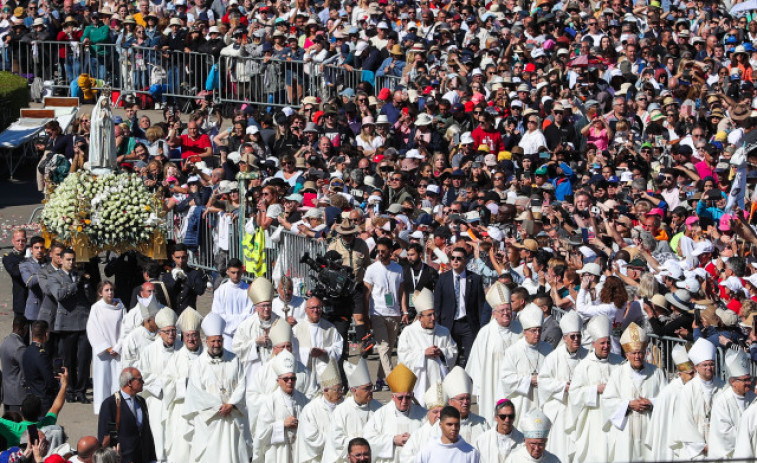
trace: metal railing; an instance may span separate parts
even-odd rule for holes
[[[283,229],[276,240],[266,240],[268,278],[272,278],[279,276],[290,276],[293,281],[295,295],[302,296],[311,288],[311,271],[308,266],[300,262],[301,257],[307,252],[313,258],[326,252],[326,243],[321,240],[315,240],[305,236],[294,234]]]
[[[49,82],[58,93],[72,94],[80,74],[85,73],[96,79],[100,79],[114,91],[129,94],[147,95],[157,103],[185,101],[211,95],[216,102],[240,104],[244,103],[264,106],[269,110],[285,106],[299,106],[304,95],[317,95],[324,99],[335,95],[345,88],[356,88],[360,82],[366,81],[379,88],[395,89],[401,80],[394,76],[376,77],[373,72],[349,68],[335,64],[318,64],[288,59],[274,59],[257,56],[232,56],[225,51],[217,58],[209,54],[179,51],[165,51],[156,47],[149,48],[138,46],[134,42],[89,44],[61,41],[38,42],[13,42],[0,45],[0,68],[30,78],[39,77]],[[214,67],[218,77],[211,89],[206,90],[209,76]]]

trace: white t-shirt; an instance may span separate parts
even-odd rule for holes
[[[371,306],[370,315],[391,316],[401,316],[399,296],[400,292],[400,287],[403,281],[402,267],[397,263],[392,260],[388,266],[384,266],[380,261],[376,261],[367,268],[364,278],[364,281],[372,286],[371,297]]]

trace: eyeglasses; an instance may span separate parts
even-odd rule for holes
[[[394,181],[398,181],[396,182],[402,181],[402,178],[400,177],[393,177],[389,180]]]
[[[317,310],[322,310],[322,307],[319,305],[314,306],[306,307],[306,309]]]
[[[394,395],[394,398],[400,401],[408,401],[412,399],[412,395],[408,395]]]
[[[144,379],[141,377],[137,377],[139,378],[133,378],[129,381],[137,381],[141,383],[144,383]]]
[[[515,414],[499,414],[498,417],[500,420],[513,419],[515,418]]]
[[[462,256],[453,256],[449,259],[452,261],[463,261],[466,259]]]
[[[296,377],[280,377],[279,380],[286,382],[292,382],[296,380]]]
[[[574,333],[567,335],[567,337],[572,340],[577,340],[582,338],[582,334],[578,333]]]

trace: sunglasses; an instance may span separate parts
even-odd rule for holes
[[[460,256],[453,256],[449,259],[452,261],[464,261],[465,259],[464,257]]]
[[[499,414],[498,417],[499,419],[504,421],[506,419],[514,419],[515,415],[516,414]]]
[[[577,340],[582,338],[582,334],[578,333],[572,333],[574,334],[569,334],[568,337],[572,340]]]

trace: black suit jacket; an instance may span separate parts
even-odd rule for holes
[[[120,405],[121,409],[118,436],[121,453],[121,461],[125,463],[147,463],[156,460],[154,443],[150,427],[146,402],[141,396],[135,396],[142,411],[142,426],[138,427],[136,419],[127,402],[122,397]],[[98,439],[101,443],[108,434],[110,429],[109,424],[115,423],[117,412],[116,400],[114,395],[110,395],[102,402],[98,422]]]
[[[448,271],[440,274],[434,293],[434,304],[437,323],[447,328],[451,331],[456,311],[456,306],[453,273],[453,271]],[[465,297],[465,306],[469,325],[474,334],[477,334],[481,326],[480,322],[485,300],[483,285],[480,275],[466,270]]]

